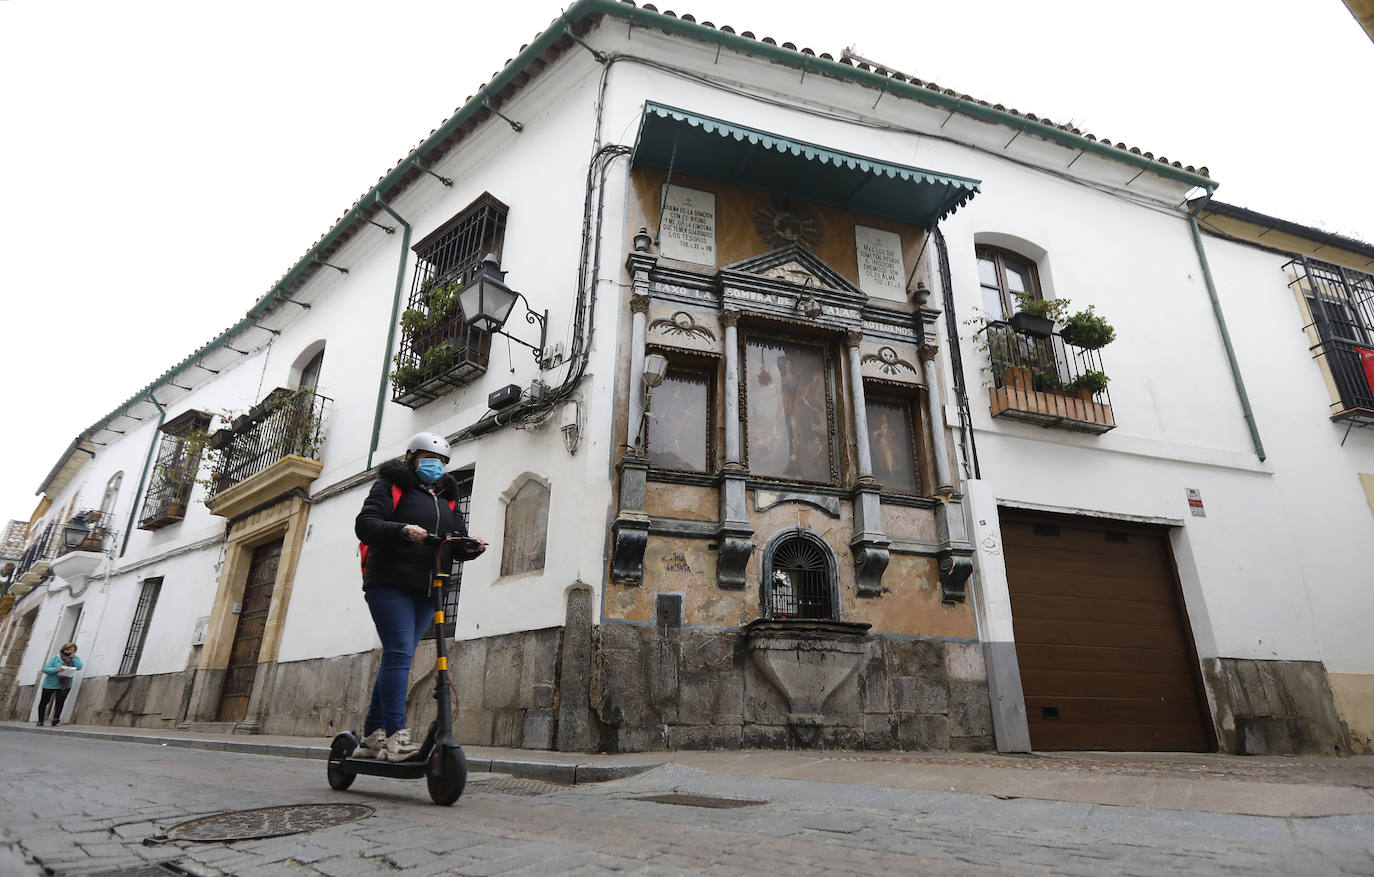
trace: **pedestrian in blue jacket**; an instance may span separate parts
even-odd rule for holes
[[[39,703],[37,726],[43,726],[50,703],[55,698],[55,708],[52,715],[51,726],[57,726],[76,671],[82,670],[82,661],[76,656],[77,648],[76,643],[68,642],[60,648],[59,653],[48,660],[42,670],[44,675]]]

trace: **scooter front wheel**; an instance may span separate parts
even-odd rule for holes
[[[429,793],[434,803],[444,806],[452,805],[461,795],[465,786],[467,774],[467,768],[465,756],[460,746],[440,746],[429,758],[429,769],[426,776]]]
[[[344,769],[340,766],[336,766],[335,762],[348,758],[356,748],[358,743],[357,739],[353,734],[346,732],[339,735],[331,742],[330,759],[327,766],[327,777],[329,785],[332,789],[341,791],[350,788],[356,777],[356,773]]]

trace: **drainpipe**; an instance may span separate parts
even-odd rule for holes
[[[1205,206],[1211,195],[1210,191],[1188,215],[1188,221],[1214,314],[1250,435],[1256,455],[1262,463],[1266,456],[1258,431],[1253,411],[1247,394],[1205,252],[1196,218],[1197,213]]]
[[[159,442],[159,434],[160,428],[165,420],[166,412],[150,391],[147,398],[157,409],[159,413],[143,471],[140,477],[139,488],[136,492],[119,554],[121,558],[127,549],[127,545],[134,525],[138,504],[143,497],[148,477]]]
[[[377,397],[367,463],[367,468],[372,469],[374,455],[379,443],[380,426],[384,408],[392,353],[399,314],[409,242],[412,230],[411,225],[398,215],[391,207],[381,200],[380,195],[374,195],[374,202],[392,216],[404,229],[399,260],[392,308]]]

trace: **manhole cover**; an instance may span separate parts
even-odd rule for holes
[[[719,797],[681,793],[670,793],[636,798],[635,800],[677,805],[719,809],[728,809],[764,805],[767,801]]]
[[[550,794],[567,789],[567,786],[531,779],[504,776],[499,778],[475,781],[470,779],[468,785],[469,791],[488,792],[513,796],[533,797]]]
[[[157,842],[172,840],[199,842],[224,842],[274,837],[310,831],[360,820],[373,814],[373,807],[357,804],[310,804],[261,808],[220,813],[191,820],[178,824],[167,830],[166,834],[151,839]]]

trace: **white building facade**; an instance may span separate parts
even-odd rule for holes
[[[1084,748],[1309,751],[1367,745],[1374,654],[1353,627],[1370,543],[1358,472],[1374,472],[1366,437],[1358,431],[1324,457],[1310,443],[1334,441],[1329,411],[1299,422],[1288,402],[1299,382],[1326,402],[1276,253],[1192,234],[1190,195],[1216,188],[1206,174],[880,70],[609,0],[581,0],[365,195],[238,322],[83,432],[47,476],[0,635],[0,696],[10,718],[32,715],[39,665],[69,638],[87,661],[69,721],[324,735],[359,723],[380,652],[360,589],[353,520],[378,466],[422,429],[450,436],[471,527],[492,549],[463,568],[454,626],[459,739],[477,744],[588,750],[761,746],[968,749]],[[1018,293],[1094,306],[1117,330],[1101,350],[1009,329]],[[523,297],[495,335],[466,324],[453,298],[481,283],[488,254]],[[423,650],[416,662],[412,722],[431,712]],[[1251,302],[1251,283],[1288,295]]]

